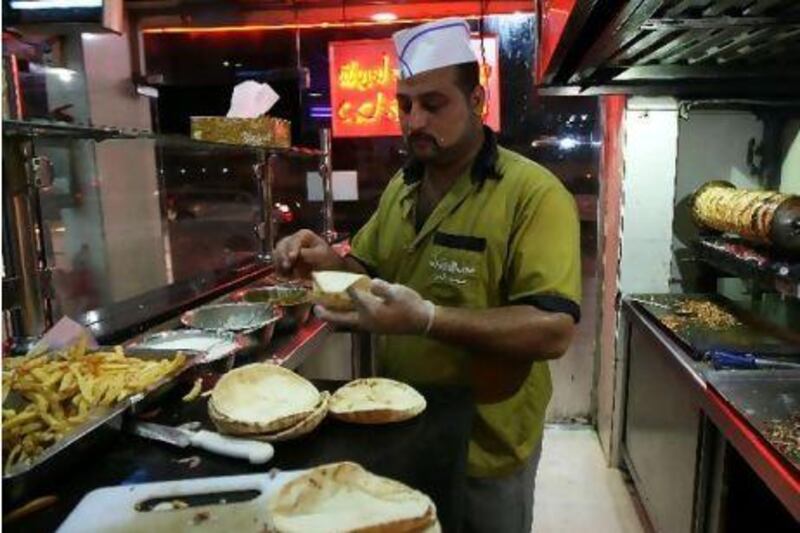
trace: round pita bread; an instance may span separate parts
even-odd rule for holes
[[[253,439],[268,442],[281,442],[301,437],[311,432],[318,427],[325,418],[327,414],[329,405],[330,393],[325,391],[320,394],[320,402],[316,409],[307,417],[296,424],[288,428],[278,432],[254,435],[249,436]]]
[[[267,505],[271,523],[275,530],[282,533],[329,532],[428,532],[437,525],[435,506],[428,496],[399,482],[372,474],[355,463],[343,462],[317,467],[286,484],[270,498]]]
[[[296,424],[310,415],[318,406],[320,398],[319,391],[308,381],[290,370],[268,363],[257,363],[234,369],[224,375],[216,384],[209,400],[209,416],[220,431],[224,433],[246,435],[281,431]]]
[[[365,424],[378,424],[404,421],[412,418],[423,412],[426,407],[426,400],[422,395],[409,385],[394,380],[383,378],[365,378],[352,381],[338,389],[331,397],[329,412],[335,418],[349,422]]]

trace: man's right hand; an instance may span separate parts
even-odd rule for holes
[[[274,262],[278,275],[294,278],[310,278],[310,272],[316,270],[345,270],[345,262],[323,238],[309,230],[303,229],[279,241],[274,250]]]

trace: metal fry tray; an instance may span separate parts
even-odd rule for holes
[[[108,407],[96,407],[92,409],[87,420],[71,429],[61,438],[47,448],[30,463],[19,463],[3,470],[3,501],[7,502],[19,499],[38,487],[46,483],[90,452],[95,435],[105,429],[119,430],[121,426],[123,414],[130,409],[140,409],[151,405],[173,389],[185,373],[191,369],[198,354],[181,350],[186,357],[186,363],[171,375],[158,381],[145,392],[133,395]],[[156,360],[171,359],[177,356],[177,352],[167,352],[162,350],[126,349],[125,355],[148,360]],[[12,391],[7,397],[4,403],[5,408],[18,408],[29,401]],[[114,351],[114,347],[101,347],[87,352]]]

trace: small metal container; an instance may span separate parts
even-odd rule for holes
[[[195,365],[216,372],[225,373],[234,366],[237,354],[247,347],[245,340],[231,332],[193,329],[180,329],[178,330],[165,331],[148,335],[132,344],[132,348],[144,348],[152,350],[184,351],[189,350],[196,351],[201,354],[195,359]]]
[[[299,328],[308,321],[313,305],[310,299],[310,290],[304,287],[295,285],[276,285],[249,289],[241,293],[241,299],[246,302],[256,302],[267,303],[283,310],[283,316],[277,325],[279,329],[291,330]]]
[[[262,303],[229,303],[209,305],[188,311],[181,316],[181,322],[185,325],[192,328],[217,332],[227,332],[251,338],[261,344],[266,345],[270,342],[277,322],[281,316],[281,311],[268,304]]]

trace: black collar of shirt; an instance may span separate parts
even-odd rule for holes
[[[498,147],[496,135],[492,129],[484,125],[484,142],[474,161],[471,171],[472,177],[475,182],[481,184],[487,179],[500,179],[501,175],[496,168],[496,164],[498,156]],[[425,167],[423,163],[412,158],[403,166],[403,179],[406,184],[410,185],[420,181],[424,175]]]

